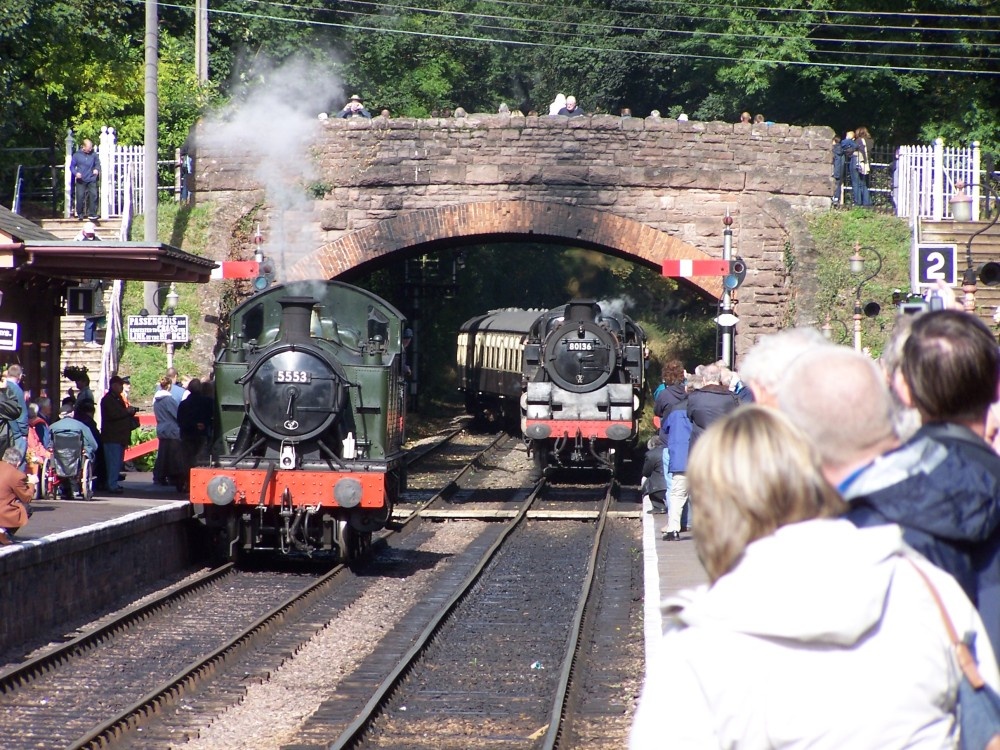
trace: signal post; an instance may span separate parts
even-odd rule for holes
[[[668,259],[662,262],[662,275],[671,278],[681,278],[719,276],[723,277],[723,293],[719,303],[720,313],[714,320],[720,328],[721,346],[721,358],[732,370],[734,363],[734,329],[739,320],[733,312],[732,291],[739,287],[745,279],[747,268],[742,258],[732,258],[732,218],[727,211],[723,221],[725,228],[724,233],[723,260]]]

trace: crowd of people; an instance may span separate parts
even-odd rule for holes
[[[14,363],[0,377],[0,544],[10,544],[16,531],[27,522],[44,462],[49,457],[61,469],[59,486],[64,500],[84,500],[79,464],[85,456],[94,466],[94,488],[97,492],[114,495],[125,492],[120,483],[125,477],[125,451],[132,442],[133,431],[139,427],[138,408],[129,402],[130,377],[115,375],[110,378],[107,391],[98,402],[90,386],[89,374],[82,368],[71,372],[74,383],[54,416],[52,400],[44,394],[34,400],[20,387],[22,368]],[[162,485],[172,484],[180,491],[187,491],[188,468],[206,455],[212,436],[214,405],[210,385],[194,377],[181,387],[177,371],[170,367],[161,380],[152,400],[159,446],[153,470],[153,482]]]
[[[710,583],[662,602],[667,624],[657,662],[650,665],[629,741],[632,748],[673,747],[958,747],[959,728],[973,713],[968,704],[958,711],[960,683],[976,668],[986,688],[1000,688],[1000,456],[993,446],[1000,422],[990,419],[1000,386],[1000,350],[992,333],[977,317],[955,308],[901,317],[883,358],[876,362],[863,353],[832,344],[813,328],[793,328],[763,337],[742,358],[737,376],[715,365],[687,375],[678,363],[668,363],[657,402],[667,481],[653,479],[656,461],[647,461],[647,495],[658,497],[671,518],[664,532],[673,539],[675,503],[690,506],[691,534]],[[683,492],[664,491],[674,467],[682,477]],[[715,385],[711,398],[691,399]],[[965,642],[956,647],[948,628]],[[707,415],[709,427],[695,432]]]

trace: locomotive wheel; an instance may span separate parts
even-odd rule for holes
[[[93,464],[90,458],[84,458],[82,462],[81,470],[80,489],[83,499],[87,501],[91,500],[93,496],[94,473],[93,468]]]

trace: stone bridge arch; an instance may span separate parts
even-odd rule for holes
[[[374,223],[320,247],[300,260],[287,270],[288,280],[331,278],[377,264],[396,252],[426,252],[475,243],[518,241],[551,243],[602,251],[657,270],[665,259],[711,259],[709,255],[666,232],[612,213],[580,206],[551,202],[517,200],[445,205],[435,208],[408,211]],[[717,299],[721,293],[721,280],[715,276],[680,280]]]

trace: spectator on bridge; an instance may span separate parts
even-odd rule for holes
[[[358,116],[371,120],[371,114],[364,106],[361,98],[355,93],[336,117],[346,119]]]
[[[752,116],[749,112],[745,111],[741,113],[740,119],[740,123],[751,124],[753,120]]]
[[[870,177],[871,165],[870,158],[874,144],[874,140],[865,126],[857,128],[855,136],[857,147],[855,154],[856,163],[855,164],[862,188],[861,195],[862,201],[859,205],[868,206],[872,205],[870,190]]]
[[[835,135],[832,140],[832,172],[831,176],[835,183],[832,201],[834,205],[840,205],[842,202],[846,160],[844,154],[842,143],[843,139],[839,136]]]
[[[14,447],[9,447],[4,451],[0,465],[0,545],[6,546],[13,543],[13,534],[26,524],[31,514],[30,504],[35,495],[34,476],[30,477],[18,468],[24,461],[23,454]]]
[[[549,106],[549,115],[559,115],[566,104],[566,96],[562,93],[557,93],[553,101]]]
[[[576,98],[573,96],[566,96],[565,104],[558,112],[559,115],[573,117],[585,114],[578,106]]]
[[[105,460],[105,481],[108,493],[123,494],[123,488],[119,485],[120,475],[124,460],[124,452],[130,441],[133,428],[133,418],[138,410],[134,407],[127,406],[123,398],[124,382],[121,376],[115,375],[110,378],[108,391],[102,399],[100,406],[101,410],[101,435]]]
[[[754,402],[767,406],[775,406],[777,402],[777,390],[789,367],[796,358],[811,348],[831,345],[818,330],[808,327],[782,329],[776,333],[760,337],[751,349],[744,355],[739,371],[740,380],[751,390]]]
[[[76,151],[71,158],[70,165],[70,171],[73,176],[75,188],[75,204],[77,217],[81,219],[87,218],[93,221],[98,221],[98,182],[100,174],[100,163],[99,158],[90,139],[84,139],[81,149]]]
[[[792,746],[821,748],[956,747],[957,741],[956,701],[960,674],[938,607],[921,573],[933,583],[958,631],[979,634],[979,666],[988,685],[1000,685],[995,658],[979,615],[953,579],[907,547],[896,526],[860,529],[839,517],[846,505],[823,477],[811,442],[778,410],[749,405],[719,420],[693,447],[687,471],[694,506],[694,543],[711,583],[664,601],[667,628],[656,660],[650,667],[630,736],[631,750],[665,747],[695,748]]]

